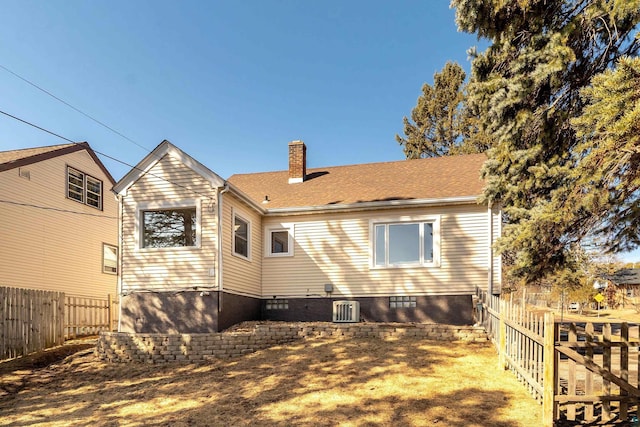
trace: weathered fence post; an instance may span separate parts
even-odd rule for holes
[[[629,324],[625,322],[621,324],[621,329],[620,333],[622,344],[620,348],[620,377],[623,381],[628,382],[629,376]],[[628,407],[629,405],[627,400],[621,400],[619,408],[619,420],[628,420]],[[620,396],[627,396],[628,394],[627,390],[620,389]]]
[[[107,309],[108,311],[107,315],[108,317],[107,321],[109,329],[108,330],[109,332],[113,331],[113,326],[112,305],[112,295],[108,293],[107,304]]]
[[[543,340],[544,344],[543,357],[543,414],[542,419],[544,427],[552,427],[554,424],[554,420],[557,409],[557,405],[555,401],[556,387],[555,341],[555,317],[553,312],[547,312],[544,316],[544,321]]]
[[[607,372],[611,372],[612,365],[611,328],[611,323],[605,323],[602,328],[603,332],[603,342],[605,345],[603,351],[603,364],[602,368]],[[602,420],[606,422],[612,419],[611,408],[611,400],[605,400],[602,404]],[[605,396],[611,396],[611,382],[607,379],[603,377],[603,384],[602,389]]]
[[[500,299],[499,306],[499,328],[498,332],[499,336],[498,355],[499,355],[498,361],[500,369],[506,369],[507,367],[506,359],[507,345],[506,334],[507,336],[507,331],[505,319],[506,313],[506,302],[501,300]]]

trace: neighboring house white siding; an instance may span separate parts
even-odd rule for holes
[[[130,188],[122,198],[122,292],[126,294],[133,291],[174,291],[217,288],[217,188],[212,188],[211,184],[179,161],[169,156],[165,156],[159,161]],[[142,243],[142,211],[148,210],[190,208],[195,206],[197,213],[197,245],[189,247],[145,248]]]
[[[294,255],[286,257],[265,257],[263,261],[263,288],[262,293],[264,297],[290,297],[325,296],[324,285],[328,283],[334,284],[333,297],[345,296],[358,297],[394,295],[461,295],[473,293],[475,286],[486,288],[489,271],[489,217],[486,207],[479,205],[463,205],[459,206],[363,211],[349,213],[304,215],[281,217],[264,217],[263,222],[265,230],[271,227],[294,227]],[[371,222],[383,218],[387,219],[408,220],[425,216],[439,218],[440,233],[440,249],[439,266],[428,267],[376,268],[372,266],[372,249]]]
[[[62,291],[70,295],[106,298],[107,294],[116,295],[117,275],[103,272],[103,244],[118,246],[117,200],[111,190],[111,181],[85,150],[81,150],[0,172],[0,216],[0,286]],[[102,210],[97,209],[67,198],[67,170],[68,166],[102,181]]]
[[[262,246],[262,218],[255,210],[239,200],[232,193],[224,193],[223,198],[223,225],[222,230],[223,252],[223,290],[227,292],[256,297],[261,297],[261,273],[263,253]],[[234,253],[233,237],[234,227],[233,219],[234,214],[250,222],[249,257],[245,258]]]

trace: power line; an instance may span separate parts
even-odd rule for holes
[[[13,71],[1,64],[0,67],[9,73],[65,105],[123,138],[150,153],[153,152],[145,147],[118,131],[99,120],[86,113],[45,89]],[[78,143],[46,129],[7,113],[1,110],[0,112],[14,119],[64,140],[74,144]],[[163,180],[171,184],[187,190],[204,197],[210,198],[210,196],[201,194],[187,187],[151,173],[148,174]],[[140,170],[136,167],[92,148],[94,152],[112,160],[137,170]]]
[[[210,199],[213,197],[203,194],[181,184],[174,182],[163,177],[141,169],[137,167],[114,157],[106,154],[94,149],[92,149],[95,153],[136,170],[159,179],[200,196]],[[0,114],[4,115],[18,121],[54,136],[71,143],[78,145],[79,143],[35,124],[15,116],[4,111],[0,110]]]
[[[38,209],[55,211],[59,212],[68,213],[87,216],[97,217],[109,219],[113,219],[117,220],[119,218],[106,215],[94,214],[64,209],[45,206],[36,205],[6,200],[0,200],[0,203],[4,203],[9,204],[26,207],[36,208]]]
[[[0,114],[1,113],[9,117],[28,125],[59,138],[74,144],[77,144],[77,142],[69,139],[53,132],[41,127],[22,119],[5,112],[0,110]]]
[[[126,140],[132,143],[148,152],[152,151],[118,131],[99,120],[86,113],[50,92],[40,86],[25,78],[4,66],[0,63],[0,68],[4,69],[4,70],[30,85],[67,106],[77,112],[88,118],[98,124],[102,126]]]

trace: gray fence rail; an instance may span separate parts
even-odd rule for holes
[[[498,353],[499,367],[511,370],[535,398],[542,403],[544,426],[551,426],[560,421],[583,423],[605,423],[609,425],[636,425],[640,414],[640,353],[640,327],[626,323],[556,322],[554,312],[535,311],[478,290],[476,294],[476,315],[479,323],[483,325],[494,344]]]

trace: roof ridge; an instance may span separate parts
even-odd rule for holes
[[[343,165],[328,166],[308,167],[306,172],[313,171],[342,168],[369,166],[377,166],[389,164],[394,164],[419,161],[441,161],[445,160],[458,159],[461,157],[473,157],[486,156],[486,153],[472,153],[466,154],[457,154],[453,155],[432,157],[416,159],[407,159],[383,161],[378,162],[358,163]],[[237,176],[260,175],[271,174],[288,173],[288,169],[281,169],[283,170],[257,172],[243,173],[232,174],[229,178],[230,179]]]
[[[48,148],[52,151],[70,146],[79,144],[81,143],[68,143],[64,144],[58,144],[42,146],[31,147],[27,147],[9,150],[6,150],[0,151],[0,153],[4,153],[15,152],[31,150],[47,149]]]

